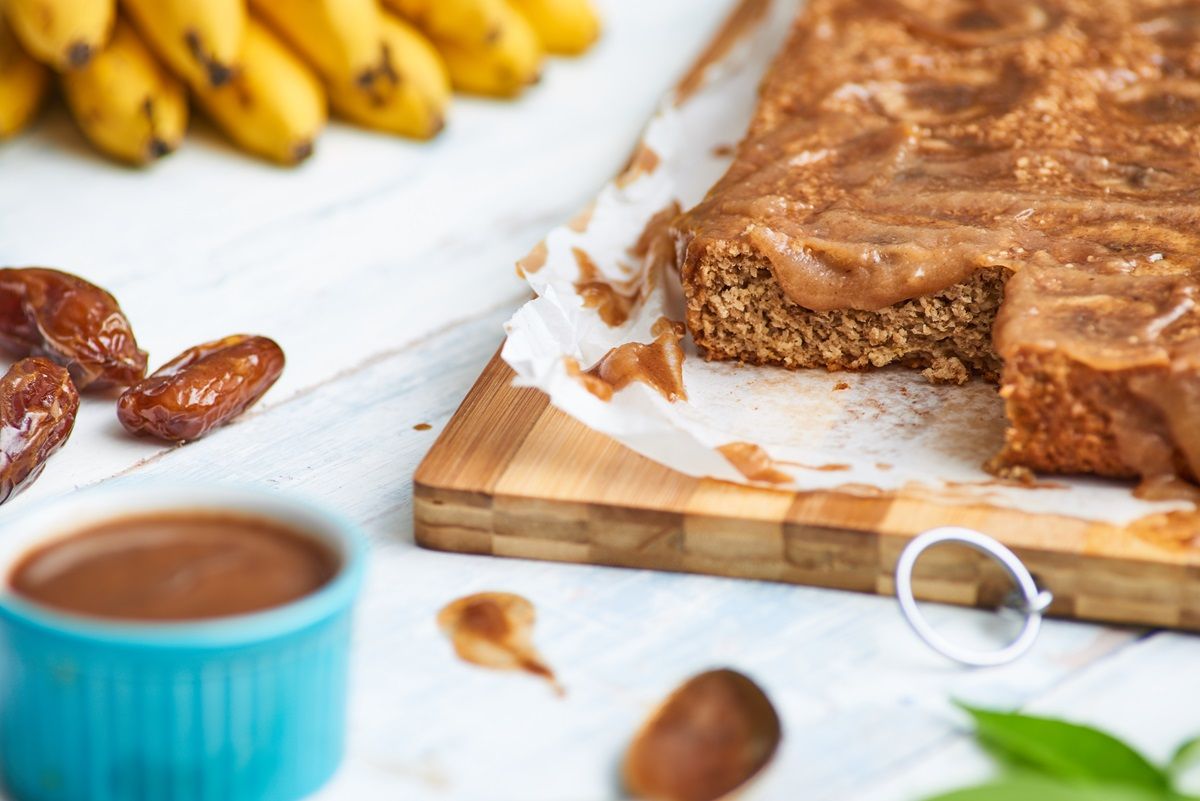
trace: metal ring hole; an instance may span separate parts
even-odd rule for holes
[[[1052,600],[1050,593],[1039,589],[1034,578],[1016,555],[996,540],[971,529],[944,527],[925,532],[912,540],[902,553],[896,567],[896,593],[905,619],[921,639],[938,653],[961,663],[974,666],[993,666],[1008,663],[1023,655],[1033,644],[1040,628],[1042,614]],[[999,614],[988,615],[984,625],[980,626],[976,615],[937,615],[944,621],[950,618],[955,625],[949,634],[934,626],[920,609],[913,594],[912,584],[915,565],[926,550],[943,543],[968,547],[996,561],[1015,585],[1007,597],[1001,592],[996,593]],[[976,641],[994,642],[1004,637],[1005,645],[999,648],[981,647]]]

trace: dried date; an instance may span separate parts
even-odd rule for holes
[[[77,276],[47,268],[0,268],[0,343],[17,354],[43,356],[67,368],[76,386],[128,386],[145,376],[147,357],[138,347],[128,320],[111,294]]]
[[[782,726],[776,709],[764,691],[750,678],[732,669],[717,669],[698,674],[676,689],[644,723],[626,753],[621,770],[628,797],[658,801],[713,801],[732,797],[770,762],[782,740]]]
[[[44,358],[30,357],[17,362],[0,379],[0,504],[33,482],[40,474],[46,462],[65,442],[71,433],[79,407],[79,395],[66,369]]]
[[[117,411],[120,422],[131,433],[151,435],[169,441],[194,440],[237,416],[254,403],[272,386],[282,372],[285,360],[282,349],[272,340],[262,336],[235,335],[190,348],[126,391],[119,399]]]

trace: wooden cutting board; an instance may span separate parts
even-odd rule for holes
[[[512,388],[512,370],[495,356],[414,475],[415,538],[421,546],[445,551],[700,573],[889,594],[894,592],[893,572],[901,549],[916,534],[939,525],[962,525],[989,534],[1011,547],[1055,598],[1050,614],[1063,617],[1200,630],[1200,548],[1195,544],[1196,518],[1159,516],[1126,528],[980,505],[953,505],[897,493],[866,497],[840,492],[791,492],[688,477],[650,461],[549,406],[546,396],[537,390]],[[966,548],[949,545],[929,550],[919,561],[914,583],[917,597],[965,605],[995,605],[1010,589],[1008,580],[996,564]]]

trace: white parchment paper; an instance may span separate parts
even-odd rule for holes
[[[517,372],[516,384],[544,390],[556,407],[641,454],[688,475],[753,484],[716,449],[733,442],[758,444],[791,482],[773,485],[800,490],[840,488],[850,492],[904,490],[930,494],[947,502],[987,504],[1124,524],[1149,513],[1189,507],[1186,503],[1152,503],[1133,498],[1130,484],[1096,479],[1055,477],[1029,488],[997,481],[981,467],[1000,448],[1006,422],[995,386],[977,380],[962,386],[934,386],[913,371],[900,368],[861,373],[831,373],[821,370],[794,371],[705,361],[685,337],[684,382],[688,399],[670,402],[647,385],[635,382],[605,401],[590,393],[566,367],[569,358],[586,368],[625,342],[654,342],[651,327],[661,317],[684,319],[677,274],[667,269],[625,323],[613,328],[585,304],[576,287],[582,275],[576,251],[583,251],[607,281],[624,288],[639,285],[649,267],[630,252],[653,216],[675,202],[685,209],[699,201],[728,165],[730,146],[741,138],[756,104],[758,83],[784,39],[797,8],[796,0],[775,0],[763,20],[707,72],[704,86],[681,103],[668,96],[646,130],[640,168],[604,187],[590,212],[574,224],[554,229],[527,265],[526,277],[536,296],[509,320],[503,358]]]

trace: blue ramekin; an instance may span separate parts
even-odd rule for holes
[[[315,791],[334,773],[343,752],[347,675],[352,609],[362,582],[366,545],[359,527],[338,516],[277,493],[237,488],[127,482],[88,490],[38,506],[0,526],[0,566],[5,580],[0,600],[0,766],[7,791],[18,801],[292,801]],[[57,612],[13,595],[8,577],[13,565],[30,548],[106,520],[132,515],[178,510],[233,511],[270,519],[321,539],[341,557],[341,567],[330,584],[293,603],[258,613],[193,622],[152,624],[114,622]]]

